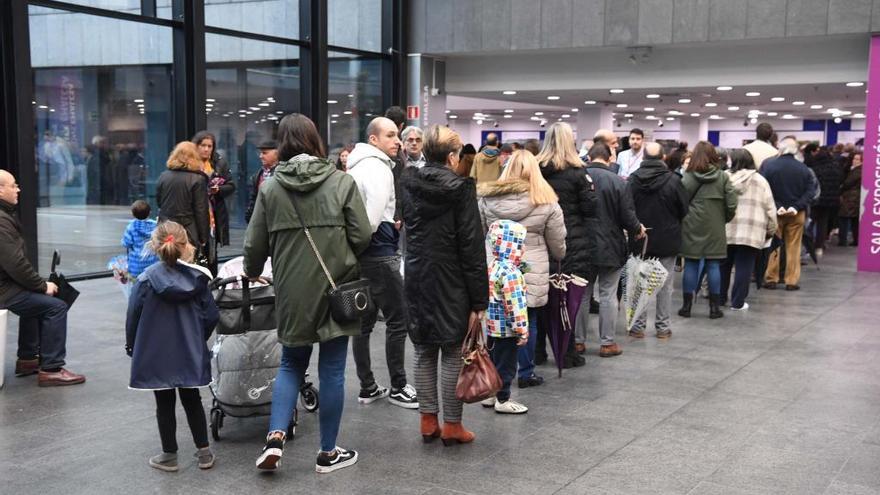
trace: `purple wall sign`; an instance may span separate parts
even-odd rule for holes
[[[864,162],[862,174],[862,199],[861,203],[858,262],[858,270],[880,272],[880,36],[872,36],[870,48],[867,103],[864,149]]]

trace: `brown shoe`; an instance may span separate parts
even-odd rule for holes
[[[441,434],[441,439],[445,447],[459,443],[471,443],[475,438],[475,434],[472,432],[465,429],[460,422],[456,423],[444,422]]]
[[[658,339],[665,340],[671,338],[672,333],[671,330],[668,330],[664,332],[657,332],[656,334],[656,338]]]
[[[643,330],[639,330],[633,329],[628,332],[628,335],[633,338],[640,339],[646,338],[645,337],[645,333]]]
[[[800,290],[800,289],[799,285],[794,284],[790,284],[785,286],[785,290],[788,291],[795,291]]]
[[[77,374],[63,368],[56,372],[39,371],[38,384],[41,387],[74,385],[84,383],[86,380],[85,376]]]
[[[770,290],[774,290],[777,288],[777,284],[775,283],[770,282],[766,282],[761,286],[765,289]]]
[[[39,361],[38,357],[33,359],[17,359],[15,367],[15,377],[22,377],[31,375],[39,373]]]
[[[424,444],[432,442],[435,438],[439,438],[441,435],[441,429],[439,425],[437,415],[433,414],[422,413],[421,418],[420,429]]]
[[[611,357],[621,355],[622,351],[617,343],[607,345],[602,345],[600,348],[599,357]]]
[[[579,354],[585,354],[586,352],[586,345],[583,343],[576,343],[575,346],[575,351]]]

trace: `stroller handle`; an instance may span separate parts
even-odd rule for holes
[[[212,289],[223,287],[232,283],[241,282],[245,282],[248,287],[252,284],[248,279],[248,278],[243,275],[234,276],[225,278],[215,278],[210,282],[209,287]],[[268,283],[268,285],[273,285],[273,279],[268,277],[263,277]]]

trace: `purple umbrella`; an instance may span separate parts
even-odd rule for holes
[[[580,307],[582,298],[586,289],[586,281],[579,277],[557,273],[550,276],[549,300],[547,306],[549,327],[547,333],[550,340],[553,353],[558,369],[558,376],[561,378],[564,361],[564,357],[573,333],[573,325]]]

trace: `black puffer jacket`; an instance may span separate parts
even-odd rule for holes
[[[595,245],[589,231],[588,223],[595,218],[596,214],[597,195],[591,178],[585,173],[584,168],[568,167],[559,171],[550,164],[541,166],[542,175],[556,192],[563,213],[566,230],[566,255],[562,262],[562,272],[588,278],[589,267],[594,256]],[[551,266],[551,271],[555,271],[555,266]]]
[[[172,220],[182,225],[186,230],[191,244],[197,248],[205,245],[210,236],[210,229],[207,182],[207,176],[200,172],[192,172],[184,170],[165,170],[159,177],[156,188],[156,199],[159,206],[159,221]]]
[[[6,302],[14,296],[24,291],[46,293],[46,282],[35,270],[26,255],[24,238],[21,231],[21,225],[15,214],[15,206],[0,200],[0,254],[0,308],[5,307]]]
[[[488,281],[484,242],[474,180],[458,176],[443,164],[427,163],[422,169],[409,167],[402,172],[401,181],[403,219],[406,225],[405,293],[409,317],[409,335],[415,344],[449,345],[462,343],[466,332],[470,311],[485,310],[488,302]]]
[[[845,177],[843,169],[829,157],[817,159],[809,165],[815,174],[820,186],[820,196],[813,204],[820,207],[833,208],[838,206],[840,202],[839,192],[843,181]]]
[[[628,188],[634,204],[637,218],[648,230],[648,244],[646,253],[647,257],[666,257],[678,255],[681,245],[681,226],[683,218],[687,215],[689,199],[678,175],[671,171],[661,160],[644,160],[638,169],[628,177]],[[631,251],[641,253],[642,243],[633,240],[631,242]]]
[[[596,267],[611,268],[620,268],[626,263],[628,249],[623,231],[627,230],[632,238],[639,232],[640,223],[635,213],[633,201],[627,189],[625,181],[605,166],[595,162],[586,168],[587,174],[592,178],[598,197],[596,218],[588,225],[590,235],[594,240],[595,254],[590,264]]]

